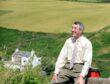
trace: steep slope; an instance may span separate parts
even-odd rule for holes
[[[90,37],[91,42],[92,40],[94,52],[93,62],[93,66],[100,68],[102,70],[101,73],[103,77],[107,77],[110,76],[110,66],[109,68],[110,64],[110,26],[108,26],[95,33]]]

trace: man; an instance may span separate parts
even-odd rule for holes
[[[84,79],[87,74],[92,62],[92,45],[90,41],[84,36],[83,37],[84,26],[82,22],[77,21],[73,23],[72,28],[72,37],[68,38],[65,43],[60,53],[56,63],[54,75],[53,75],[51,83],[54,84],[70,84],[69,82],[72,81],[72,83],[71,84],[84,84]]]

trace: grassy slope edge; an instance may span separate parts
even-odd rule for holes
[[[43,70],[47,71],[48,76],[46,77],[50,77],[50,75],[54,69],[54,65],[61,48],[63,45],[65,41],[70,35],[71,34],[66,33],[52,34],[52,33],[34,32],[28,32],[26,31],[24,32],[16,30],[7,29],[3,27],[0,27],[0,56],[4,56],[2,55],[6,56],[2,58],[10,59],[11,54],[13,53],[16,48],[19,48],[21,50],[29,50],[27,51],[34,49],[37,55],[41,57],[42,57],[42,66]],[[110,34],[109,35],[110,30],[110,26],[108,26],[97,32],[91,33],[85,33],[86,36],[92,41],[94,53],[93,54],[93,62],[92,66],[100,68],[102,70],[101,73],[101,77],[109,77],[110,75],[110,71],[109,73],[110,67],[109,68],[110,60],[110,38],[109,40]],[[7,72],[9,75],[10,71],[9,73],[1,66],[0,69],[0,73],[2,77],[4,77],[3,75],[4,73],[6,77]],[[26,80],[25,76],[27,77],[27,75],[23,74],[26,76],[21,75],[20,76],[20,72],[18,75],[13,74],[13,75],[15,78],[23,76],[25,81]],[[49,82],[49,79],[45,79],[41,78],[43,81],[44,79],[44,84],[45,84],[45,81],[47,82]],[[33,76],[36,78],[38,77],[33,74],[32,75],[28,74],[28,75]],[[12,78],[9,79],[12,81],[16,80],[12,77]],[[34,82],[38,82],[39,81],[34,81],[34,77],[33,80]],[[43,84],[42,82],[38,84]],[[2,65],[2,63],[0,63],[0,65]],[[37,73],[35,72],[34,72],[35,74]],[[17,78],[16,81],[18,81]],[[39,79],[40,81],[40,78],[38,78]],[[22,80],[23,82],[23,79]]]

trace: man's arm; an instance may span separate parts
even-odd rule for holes
[[[84,78],[87,74],[92,62],[92,46],[91,42],[90,42],[86,44],[84,55],[84,65],[81,73],[78,79],[78,84],[84,84]]]
[[[85,47],[84,57],[83,61],[84,59],[84,65],[82,71],[80,75],[84,77],[86,76],[91,65],[92,61],[92,46],[91,42],[88,42]]]
[[[55,66],[55,70],[54,74],[52,78],[53,80],[57,80],[57,77],[61,68],[65,65],[65,61],[67,54],[67,41],[66,41],[62,49],[61,50],[61,51],[58,58]]]

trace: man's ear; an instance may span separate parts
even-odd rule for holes
[[[81,28],[80,31],[81,35],[83,32],[83,30]]]

